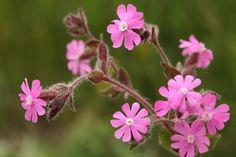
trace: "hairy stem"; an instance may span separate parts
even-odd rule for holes
[[[138,101],[151,113],[156,117],[156,113],[154,109],[152,108],[150,103],[140,95],[133,89],[113,79],[108,77],[104,77],[104,81],[105,81],[115,86],[120,88],[128,93]]]
[[[111,84],[120,88],[128,93],[138,101],[152,114],[153,114],[154,117],[156,117],[156,113],[154,109],[152,108],[150,103],[144,98],[140,95],[133,89],[113,79],[108,77],[104,77],[104,81],[105,81]],[[170,126],[166,120],[160,120],[164,126],[165,127],[172,133],[174,133],[174,131],[171,126]]]
[[[163,62],[167,64],[171,65],[171,63],[165,52],[160,45],[158,41],[154,41],[156,42],[152,42],[154,47],[157,51],[159,54]]]
[[[72,89],[76,88],[77,85],[82,81],[86,80],[88,75],[90,75],[88,74],[86,75],[85,75],[78,77],[75,79],[70,83],[69,83],[68,87],[69,85]]]
[[[87,37],[90,39],[95,39],[95,38],[92,33],[91,33],[89,29],[85,30],[87,31]]]

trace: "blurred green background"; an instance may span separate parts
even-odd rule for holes
[[[17,95],[20,91],[20,85],[25,76],[30,80],[37,78],[41,80],[44,88],[57,82],[69,81],[73,77],[66,67],[65,50],[65,45],[72,39],[67,33],[62,23],[62,19],[67,13],[76,11],[78,7],[83,7],[87,15],[91,32],[98,36],[100,32],[104,33],[105,40],[111,45],[106,29],[107,24],[116,17],[116,7],[121,3],[134,3],[140,11],[144,11],[146,22],[160,25],[160,41],[173,63],[183,59],[178,48],[180,38],[186,39],[191,34],[195,34],[198,39],[206,44],[214,53],[214,60],[207,70],[199,71],[199,75],[203,82],[202,87],[216,91],[222,95],[221,103],[226,101],[231,107],[231,120],[226,125],[226,129],[222,131],[223,137],[215,149],[206,155],[216,157],[231,157],[235,155],[236,135],[236,109],[235,105],[236,81],[236,20],[236,0],[135,0],[129,1],[119,0],[0,0],[0,128],[0,157],[7,157],[76,157],[145,157],[167,157],[172,156],[159,145],[157,133],[160,128],[156,129],[152,139],[146,145],[129,152],[127,145],[117,140],[113,136],[114,129],[110,126],[109,122],[114,112],[119,109],[124,100],[121,98],[117,100],[111,100],[98,94],[97,89],[86,83],[79,88],[76,95],[77,113],[70,112],[67,108],[58,119],[49,123],[43,118],[35,125],[24,120],[24,113]],[[116,49],[110,48],[112,54],[129,72],[134,85],[138,90],[152,101],[161,98],[157,93],[157,88],[166,83],[159,65],[160,58],[150,45],[143,45],[136,48],[132,53],[128,53],[124,48]]]

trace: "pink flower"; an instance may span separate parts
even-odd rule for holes
[[[193,55],[194,54],[198,54],[198,59],[196,65],[199,68],[207,68],[210,63],[213,59],[213,54],[211,50],[206,48],[205,49],[205,45],[197,40],[194,35],[192,35],[189,37],[189,41],[181,40],[180,39],[180,43],[179,48],[181,48],[183,49],[182,54],[184,57]]]
[[[165,116],[171,109],[176,110],[178,107],[176,103],[170,103],[167,99],[166,101],[160,100],[159,100],[155,102],[154,107],[154,108],[157,113],[155,114],[159,117]],[[159,88],[159,91],[160,95],[168,99],[169,98],[172,96],[173,92],[176,92],[172,89],[167,89],[167,88],[163,86]]]
[[[147,126],[152,122],[148,116],[148,111],[145,109],[144,108],[139,111],[140,107],[139,103],[135,102],[137,103],[133,103],[131,110],[128,103],[125,103],[122,107],[122,109],[125,114],[125,116],[123,113],[119,111],[113,114],[113,118],[116,118],[112,120],[111,121],[111,125],[116,128],[120,127],[119,128],[115,133],[115,137],[116,139],[120,139],[123,135],[122,141],[123,139],[123,142],[129,142],[132,138],[137,141],[141,141],[142,139],[142,135],[140,134],[146,134],[148,130]]]
[[[202,97],[200,93],[194,91],[194,88],[198,87],[201,83],[201,80],[190,75],[188,75],[184,77],[182,75],[178,75],[173,78],[175,79],[170,79],[168,82],[168,88],[171,89],[171,92],[167,94],[167,89],[162,87],[161,94],[166,96],[167,97],[169,102],[174,108],[178,107],[178,111],[182,113],[186,111],[187,108],[189,110],[187,111],[192,111],[200,106],[201,99]],[[187,105],[188,103],[188,107]]]
[[[45,113],[45,109],[42,107],[46,106],[47,103],[43,100],[39,98],[40,95],[42,91],[42,87],[40,81],[38,80],[33,80],[32,84],[32,88],[29,87],[27,79],[24,79],[26,80],[22,83],[21,88],[23,92],[19,94],[20,99],[22,102],[22,107],[26,110],[25,114],[25,118],[27,121],[31,121],[35,124],[38,120],[38,115],[42,117]]]
[[[178,122],[175,124],[174,129],[177,132],[171,137],[171,141],[175,142],[171,144],[171,147],[178,150],[180,157],[194,157],[195,155],[195,151],[197,151],[200,153],[204,153],[208,151],[208,147],[210,144],[210,142],[207,136],[206,135],[206,130],[200,122],[194,121],[191,126],[185,121],[181,122],[183,123]]]
[[[229,106],[226,104],[222,104],[215,108],[216,101],[217,99],[215,95],[210,93],[203,95],[203,99],[202,102],[203,108],[200,112],[199,116],[199,120],[200,120],[206,123],[208,130],[208,132],[212,135],[216,134],[216,130],[222,130],[224,127],[224,123],[228,121],[230,118],[230,114],[228,113],[229,109]]]
[[[141,43],[141,39],[139,35],[132,30],[136,29],[140,29],[144,26],[143,13],[141,12],[137,12],[136,8],[134,5],[130,4],[129,3],[126,10],[126,6],[122,4],[123,5],[119,5],[117,9],[117,14],[119,18],[119,20],[112,20],[113,24],[108,25],[107,30],[107,32],[111,34],[111,39],[113,43],[113,47],[116,48],[122,47],[121,46],[124,39],[124,45],[128,50],[132,50],[134,48],[134,44],[137,45],[138,45]]]
[[[91,72],[90,60],[88,59],[79,58],[84,54],[85,50],[85,45],[83,41],[82,40],[76,41],[78,40],[74,40],[67,44],[67,49],[66,58],[68,59],[68,63],[67,66],[70,71],[75,75],[80,74],[80,75],[84,75],[90,72]]]

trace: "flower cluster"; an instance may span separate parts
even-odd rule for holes
[[[174,142],[171,146],[175,149],[179,150],[180,157],[187,155],[189,157],[193,157],[195,152],[204,153],[208,151],[208,147],[210,144],[207,134],[214,135],[217,133],[216,130],[222,130],[224,127],[224,123],[228,121],[230,117],[229,112],[228,114],[229,108],[228,104],[223,104],[216,107],[216,103],[217,99],[216,95],[210,92],[201,93],[193,90],[201,84],[201,80],[192,76],[188,75],[186,76],[178,75],[168,81],[168,88],[162,86],[159,90],[159,93],[167,99],[165,101],[161,100],[156,101],[154,105],[156,112],[157,117],[163,118],[166,115],[171,112],[175,113],[172,120],[175,124],[173,129],[177,132],[170,139]],[[206,133],[206,126],[208,131]],[[197,150],[194,149],[197,148]]]
[[[130,51],[141,43],[151,44],[159,54],[162,60],[161,65],[164,71],[164,75],[168,80],[167,86],[160,86],[159,91],[160,95],[164,97],[164,100],[158,100],[153,104],[151,103],[134,89],[128,73],[125,69],[116,64],[115,60],[110,55],[108,47],[101,34],[100,39],[95,38],[88,28],[87,20],[84,12],[81,8],[77,14],[70,14],[63,19],[69,33],[76,38],[67,44],[66,58],[68,62],[67,66],[73,75],[80,75],[75,79],[68,83],[57,83],[47,88],[43,89],[39,80],[33,80],[31,89],[26,78],[21,87],[23,93],[18,94],[22,103],[22,107],[26,110],[25,115],[25,119],[34,123],[38,122],[38,116],[42,116],[46,114],[49,121],[55,119],[61,112],[66,105],[73,111],[76,111],[74,104],[73,94],[75,89],[85,80],[89,81],[94,85],[103,82],[109,84],[101,93],[114,97],[122,94],[132,96],[137,102],[133,103],[131,107],[127,102],[122,105],[122,112],[118,111],[113,114],[113,118],[110,122],[113,127],[117,129],[114,134],[116,139],[122,139],[123,142],[128,142],[132,147],[145,142],[153,127],[162,124],[164,131],[168,132],[169,137],[167,142],[172,144],[167,148],[170,152],[178,153],[180,157],[193,157],[208,152],[212,144],[210,138],[216,137],[219,133],[225,127],[225,123],[230,119],[229,106],[226,104],[216,105],[218,96],[213,92],[196,90],[201,85],[201,81],[197,76],[196,70],[200,68],[207,68],[213,59],[213,54],[211,50],[206,48],[205,45],[197,40],[194,35],[189,36],[189,41],[180,40],[179,48],[183,49],[182,54],[186,58],[184,63],[178,62],[177,66],[173,66],[160,44],[158,40],[158,26],[148,24],[144,22],[144,13],[137,11],[136,7],[132,4],[124,5],[122,4],[117,7],[117,14],[119,19],[114,20],[107,27],[107,31],[111,36],[111,40],[114,48],[119,48],[124,42],[124,47]],[[88,40],[82,40],[78,37],[85,35]],[[163,143],[162,138],[160,132],[160,143]],[[95,57],[95,63],[92,67],[93,61]]]

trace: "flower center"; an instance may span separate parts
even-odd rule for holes
[[[127,118],[125,123],[130,126],[131,125],[134,123],[134,120],[130,118]]]
[[[127,22],[123,21],[121,23],[120,21],[119,28],[121,32],[122,30],[122,32],[128,29],[128,25]]]
[[[185,95],[186,93],[187,95],[188,89],[185,87],[181,87],[183,88],[180,88],[181,93]]]
[[[206,122],[207,122],[212,119],[212,114],[207,112],[206,112],[201,115],[203,116],[201,116],[203,121]]]
[[[193,135],[188,135],[187,138],[187,142],[193,144],[193,143],[195,139]]]
[[[32,103],[32,96],[28,95],[26,98],[26,105],[31,105]]]

